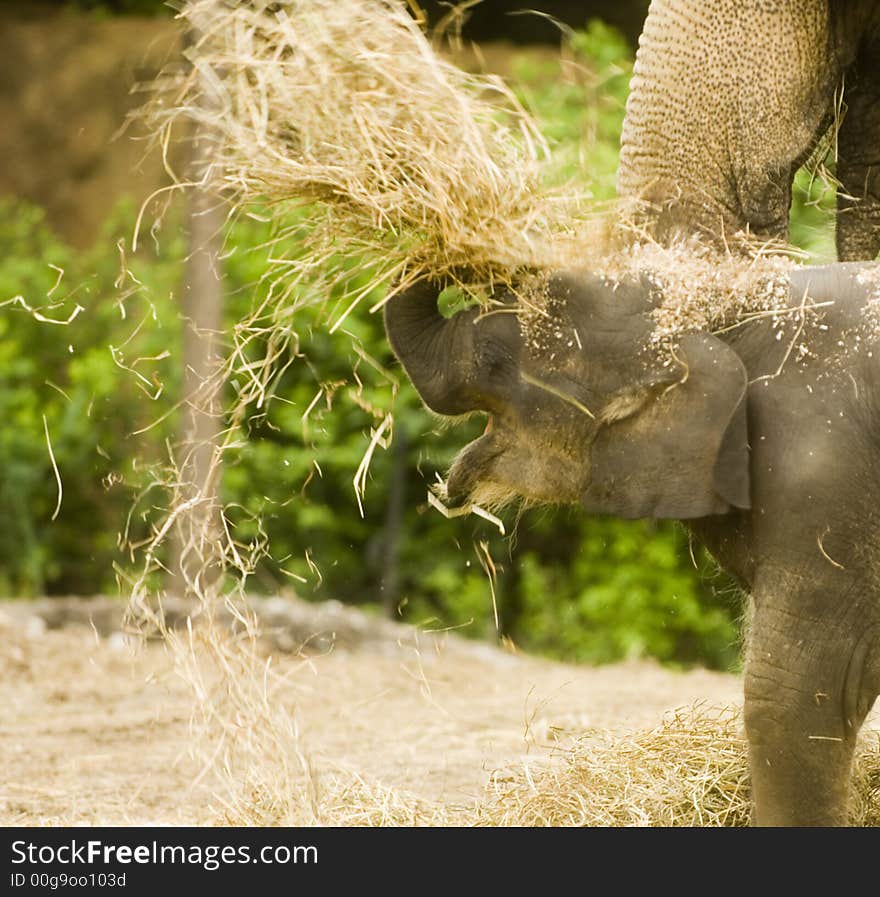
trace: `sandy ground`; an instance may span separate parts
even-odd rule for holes
[[[375,638],[303,660],[289,654],[277,657],[275,671],[291,673],[291,696],[295,695],[296,715],[311,762],[324,769],[358,773],[366,782],[389,786],[433,802],[464,804],[477,798],[492,770],[546,754],[560,731],[581,731],[594,727],[621,731],[655,725],[666,710],[700,700],[724,704],[739,702],[741,682],[734,676],[698,670],[681,673],[643,662],[596,668],[571,666],[513,654],[455,637],[430,640],[397,626],[394,638]],[[190,687],[175,674],[166,650],[156,642],[134,654],[119,632],[100,632],[78,622],[52,629],[20,605],[0,606],[0,754],[4,759],[0,799],[0,824],[200,824],[217,820],[210,781],[196,782],[199,770],[189,754]]]
[[[699,701],[711,705],[740,705],[740,677],[701,670],[676,672],[645,661],[595,668],[568,665],[516,654],[447,634],[432,636],[331,603],[316,605],[273,599],[262,608],[264,626],[276,633],[272,656],[274,674],[288,677],[279,699],[293,709],[300,732],[299,746],[320,775],[358,781],[370,789],[387,788],[410,799],[451,808],[474,806],[494,771],[540,764],[569,739],[588,732],[628,733],[657,726],[667,711]],[[118,629],[120,603],[99,599],[94,602],[0,603],[0,755],[4,759],[0,795],[0,825],[140,825],[221,824],[229,819],[220,806],[216,781],[203,774],[191,754],[192,686],[175,671],[168,648],[158,641],[134,650]],[[318,651],[305,658],[296,650],[307,640]],[[875,708],[867,726],[880,730],[880,708]]]

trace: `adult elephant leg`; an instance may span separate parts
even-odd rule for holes
[[[846,825],[855,741],[858,731],[878,692],[878,652],[880,628],[870,622],[871,611],[862,600],[844,601],[839,594],[786,595],[784,599],[760,590],[756,591],[755,608],[745,672],[745,720],[749,746],[756,824],[767,826],[796,825]]]
[[[875,45],[873,53],[856,65],[848,77],[845,95],[846,112],[838,133],[837,177],[841,185],[838,193],[837,242],[838,257],[842,261],[874,260],[880,252],[880,73],[876,60],[880,47]]]

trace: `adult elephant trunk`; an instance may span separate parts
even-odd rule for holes
[[[621,138],[618,190],[620,196],[657,205],[649,216],[662,242],[681,232],[698,232],[723,240],[741,229],[763,237],[787,238],[792,174],[831,120],[845,49],[830,0],[652,0],[640,40]],[[868,5],[857,1],[852,8]]]
[[[476,364],[474,335],[476,311],[468,310],[447,319],[437,310],[438,288],[427,279],[391,298],[385,305],[384,317],[386,332],[392,348],[426,405],[437,414],[453,416],[475,410],[480,406],[474,380]]]

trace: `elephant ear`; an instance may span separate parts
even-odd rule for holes
[[[675,354],[682,363],[665,387],[655,380],[651,394],[633,414],[602,426],[591,450],[591,481],[582,498],[587,511],[629,518],[648,517],[678,519],[691,519],[750,507],[746,403],[748,377],[741,359],[729,346],[709,334],[697,333],[683,337]]]

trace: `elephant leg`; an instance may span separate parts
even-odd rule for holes
[[[813,602],[774,602],[757,594],[745,673],[745,719],[749,748],[756,824],[766,826],[846,825],[853,756],[857,733],[878,692],[878,653],[880,628],[864,624],[869,614],[846,613],[833,617],[841,608],[826,600],[826,613],[811,613]]]
[[[848,81],[845,94],[846,112],[838,133],[837,177],[841,185],[838,192],[837,243],[838,258],[842,261],[874,260],[880,252],[880,75],[875,58],[856,66],[847,76]]]

